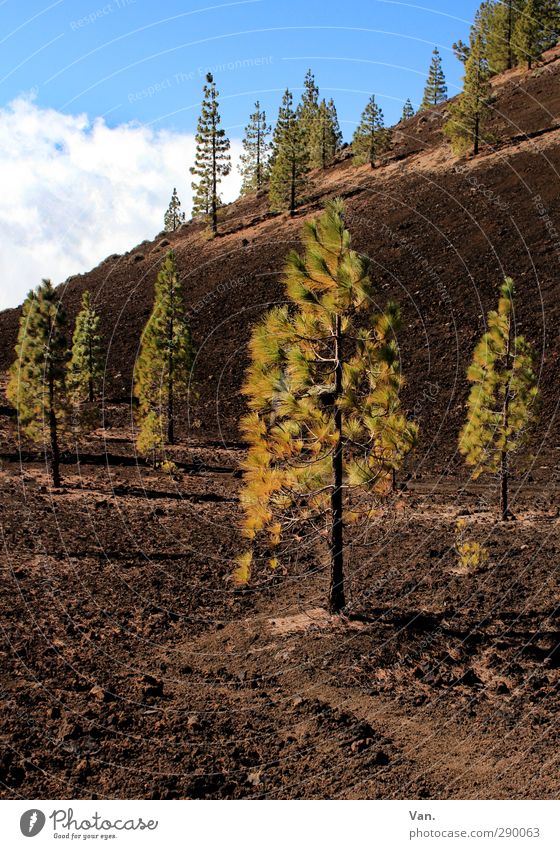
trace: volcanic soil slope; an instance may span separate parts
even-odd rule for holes
[[[354,167],[347,150],[333,167],[312,175],[306,200],[295,217],[268,213],[265,197],[248,197],[223,209],[219,237],[210,241],[201,225],[192,222],[65,282],[60,292],[72,318],[86,288],[99,309],[108,350],[106,396],[97,430],[79,446],[65,445],[62,489],[50,490],[42,458],[27,445],[20,454],[14,415],[5,401],[0,408],[2,711],[0,779],[3,798],[558,798],[559,582],[558,363],[560,222],[560,60],[553,52],[531,73],[512,72],[495,79],[491,141],[474,161],[455,159],[440,134],[446,106],[398,125],[390,155],[378,168]],[[398,299],[405,317],[400,349],[407,383],[402,404],[421,426],[421,441],[401,475],[402,490],[378,521],[348,537],[348,616],[331,618],[326,612],[325,537],[298,545],[291,562],[237,590],[229,578],[239,549],[239,466],[244,450],[236,425],[244,406],[239,394],[251,325],[269,304],[283,300],[281,273],[286,251],[297,245],[302,222],[336,195],[345,197],[354,247],[371,256],[377,303]],[[487,481],[469,482],[455,448],[466,397],[465,369],[505,273],[517,281],[516,323],[536,348],[543,405],[530,456],[512,480],[514,522],[496,523],[495,487]],[[160,262],[170,246],[177,252],[197,350],[196,395],[181,416],[179,444],[168,451],[178,468],[172,477],[152,469],[135,455],[129,398],[132,368]],[[458,518],[464,519],[464,532],[487,548],[488,560],[471,569],[460,564],[455,550]],[[12,362],[19,310],[0,313],[0,371]]]

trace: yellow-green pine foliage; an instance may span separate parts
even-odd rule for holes
[[[17,411],[19,425],[24,435],[37,445],[45,446],[50,460],[54,486],[60,485],[59,435],[67,420],[68,406],[66,379],[68,356],[65,313],[56,291],[49,280],[44,280],[35,290],[30,292],[23,304],[16,347],[16,359],[11,368],[7,390],[7,397]]]
[[[164,217],[164,229],[168,232],[172,232],[176,230],[184,223],[186,218],[185,213],[181,209],[181,203],[176,188],[174,188],[168,209],[167,210]],[[208,212],[205,207],[205,212]]]
[[[421,105],[420,109],[428,109],[435,106],[447,100],[447,87],[442,65],[441,56],[436,46],[433,52]]]
[[[81,309],[77,316],[72,343],[72,349],[69,370],[69,382],[72,394],[77,402],[87,401],[92,402],[98,397],[103,376],[103,353],[99,331],[99,325],[100,317],[92,305],[89,290],[82,295]]]
[[[203,100],[197,126],[195,163],[189,171],[198,179],[192,183],[193,192],[193,216],[209,216],[213,233],[217,234],[218,212],[221,201],[218,189],[222,178],[228,175],[231,168],[230,143],[221,124],[218,99],[219,95],[212,74],[208,72],[203,92]]]
[[[444,126],[444,132],[451,142],[454,152],[458,155],[462,155],[472,149],[474,156],[478,154],[481,141],[484,137],[490,112],[488,104],[490,100],[491,92],[489,80],[490,72],[486,55],[486,46],[481,33],[473,40],[465,66],[464,87],[463,91],[456,101],[451,104],[449,109],[450,117]]]
[[[269,187],[269,198],[272,207],[276,209],[289,209],[291,213],[295,212],[302,191],[305,185],[305,176],[309,167],[306,139],[303,132],[301,122],[293,108],[293,97],[290,91],[286,90],[284,94],[273,136],[273,148]]]
[[[268,178],[270,164],[269,164],[271,145],[269,139],[271,132],[271,127],[267,122],[265,110],[261,110],[259,101],[255,102],[255,110],[249,117],[249,122],[245,129],[245,136],[243,140],[243,147],[244,151],[241,155],[238,169],[242,177],[241,196],[262,189]]]
[[[360,123],[356,129],[353,138],[352,147],[354,163],[360,165],[369,163],[373,168],[378,157],[389,149],[391,141],[391,133],[384,125],[384,117],[381,108],[376,104],[374,95],[372,95],[362,114]]]
[[[496,473],[501,471],[504,456],[517,452],[525,445],[536,416],[538,389],[533,366],[533,350],[523,336],[515,335],[514,302],[514,284],[512,278],[506,278],[500,290],[498,310],[489,312],[487,322],[488,328],[475,348],[473,359],[466,376],[472,385],[468,401],[467,419],[459,438],[459,448],[469,466],[473,468],[472,476],[475,480],[481,473]]]
[[[243,530],[254,546],[239,558],[236,578],[250,577],[252,553],[266,552],[270,566],[276,567],[283,546],[290,546],[308,523],[332,522],[331,496],[334,485],[334,454],[341,439],[345,518],[348,522],[370,514],[378,499],[390,492],[392,470],[400,467],[405,456],[416,442],[417,429],[401,412],[399,394],[403,384],[395,335],[399,322],[399,309],[391,303],[382,314],[373,314],[369,259],[352,250],[341,200],[330,202],[322,216],[303,225],[304,256],[293,251],[288,257],[284,275],[288,305],[273,308],[254,329],[250,343],[250,363],[243,390],[250,412],[241,420],[241,430],[249,445],[241,497],[244,514]],[[338,395],[334,375],[342,375]]]
[[[187,397],[194,359],[189,325],[176,266],[175,254],[170,250],[157,277],[153,310],[143,333],[134,373],[134,389],[139,405],[138,416],[139,424],[138,449],[147,455],[153,455],[156,448],[162,446],[165,433],[168,442],[173,443],[176,403]]]

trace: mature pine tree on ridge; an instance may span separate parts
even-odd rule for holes
[[[208,72],[203,92],[203,98],[196,136],[196,152],[195,163],[190,170],[193,175],[198,177],[198,181],[191,184],[194,191],[193,206],[193,216],[209,215],[212,232],[216,236],[218,229],[218,209],[221,203],[218,188],[221,178],[230,174],[230,143],[220,125],[221,121],[219,113],[218,94],[212,74]]]
[[[373,169],[377,158],[389,148],[391,136],[390,131],[384,127],[384,119],[382,110],[376,103],[374,94],[372,95],[362,114],[360,123],[354,133],[352,144],[352,151],[355,164],[364,164],[369,163]]]
[[[302,129],[301,122],[293,108],[293,97],[291,92],[286,88],[281,104],[273,138],[272,162],[271,166],[269,188],[269,196],[272,207],[279,209],[288,208],[292,216],[295,212],[300,193],[305,184],[305,176],[309,167],[307,148]]]
[[[241,190],[241,196],[255,190],[258,191],[262,189],[269,176],[269,163],[271,148],[269,137],[271,133],[271,126],[267,124],[265,111],[260,108],[260,101],[255,102],[255,111],[249,116],[249,122],[245,129],[245,136],[243,140],[244,151],[241,155],[238,169],[243,179]]]
[[[437,47],[435,47],[433,52],[422,102],[420,109],[426,109],[435,106],[447,100],[447,87],[443,70],[441,56]]]

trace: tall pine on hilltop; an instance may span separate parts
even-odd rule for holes
[[[183,299],[174,253],[170,250],[157,277],[153,309],[142,336],[139,353],[134,370],[134,389],[139,409],[139,426],[138,447],[141,453],[156,455],[166,438],[171,445],[174,441],[174,420],[176,403],[187,396],[194,358],[189,325]]]
[[[305,223],[303,233],[304,255],[289,254],[285,271],[286,290],[290,305],[273,308],[254,329],[250,345],[251,360],[244,389],[250,411],[240,425],[249,445],[241,501],[245,515],[243,530],[253,547],[239,557],[235,579],[246,582],[260,557],[266,557],[272,569],[315,529],[326,529],[330,554],[329,609],[336,614],[345,607],[344,568],[345,524],[369,517],[376,501],[390,493],[392,473],[416,441],[416,429],[400,412],[399,393],[402,383],[395,334],[398,323],[398,308],[391,303],[381,315],[371,315],[372,294],[368,259],[351,250],[349,232],[345,229],[343,203],[332,200],[319,218]]]
[[[220,126],[221,120],[219,112],[218,93],[212,74],[208,72],[203,92],[203,98],[196,136],[196,152],[195,163],[190,170],[193,175],[199,179],[191,184],[194,191],[193,204],[193,216],[209,216],[212,232],[216,236],[218,227],[218,209],[221,203],[218,188],[222,178],[230,173],[230,143],[225,134],[225,130]]]
[[[261,110],[259,101],[255,102],[255,110],[249,117],[249,122],[245,129],[245,136],[243,140],[243,147],[244,151],[241,155],[238,169],[242,177],[241,195],[244,195],[253,191],[258,191],[262,189],[268,177],[271,146],[269,139],[271,132],[271,127],[267,123],[265,110]]]
[[[174,188],[169,206],[164,217],[164,227],[165,231],[170,232],[174,231],[185,222],[185,213],[181,211],[181,203],[176,188]]]
[[[311,141],[311,137],[313,130],[313,126],[318,117],[319,109],[319,89],[316,83],[311,69],[309,69],[305,76],[302,96],[296,110],[297,118],[299,122],[303,140],[306,146],[308,159],[312,158]]]
[[[16,350],[16,359],[11,368],[7,390],[7,397],[17,411],[19,428],[34,444],[44,446],[50,467],[53,485],[58,488],[61,482],[59,440],[61,429],[64,425],[68,414],[68,403],[66,381],[68,354],[65,313],[56,291],[49,280],[44,280],[35,290],[30,292],[22,308]]]
[[[378,157],[389,148],[391,138],[390,131],[385,128],[383,113],[380,107],[376,104],[374,95],[372,95],[362,114],[360,123],[354,133],[352,144],[354,163],[358,165],[369,163],[373,168]]]
[[[288,208],[291,214],[295,212],[301,191],[305,184],[305,175],[309,168],[307,148],[301,124],[293,107],[293,97],[290,91],[286,90],[283,97],[273,137],[273,148],[269,187],[269,195],[271,206],[277,209],[283,209]]]
[[[77,317],[73,336],[71,357],[69,369],[69,383],[73,394],[77,401],[88,400],[91,404],[98,395],[103,375],[103,355],[99,330],[99,316],[92,305],[89,291],[85,291],[82,296],[81,309]]]
[[[463,92],[449,108],[450,118],[444,126],[444,132],[451,142],[454,151],[460,156],[471,148],[475,156],[479,153],[480,142],[483,137],[487,120],[489,116],[489,104],[491,95],[490,80],[490,72],[486,55],[484,41],[480,33],[472,43],[465,66],[464,87]]]
[[[515,335],[513,300],[514,296],[514,282],[508,276],[502,285],[497,311],[488,313],[488,329],[475,349],[472,363],[466,375],[472,386],[469,397],[467,419],[459,438],[459,448],[469,466],[474,466],[473,480],[484,472],[501,476],[501,516],[503,520],[512,518],[509,508],[509,480],[511,455],[520,450],[527,440],[530,425],[535,422],[538,393],[537,381],[533,369],[533,350],[523,337]]]
[[[447,99],[447,87],[442,65],[441,56],[436,46],[433,52],[422,102],[420,109],[427,109],[443,102]]]

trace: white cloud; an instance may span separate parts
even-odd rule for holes
[[[151,238],[162,229],[163,215],[175,185],[188,216],[191,202],[189,167],[194,159],[194,140],[192,135],[158,131],[132,124],[109,127],[101,117],[92,121],[85,115],[70,115],[37,106],[30,97],[19,97],[0,111],[0,309],[20,304],[28,290],[48,276],[57,284],[70,275],[88,270],[110,254],[124,252],[146,238]],[[223,184],[223,199],[230,202],[238,195],[240,180],[235,167]],[[236,162],[240,149],[240,141],[232,141],[232,160]]]

